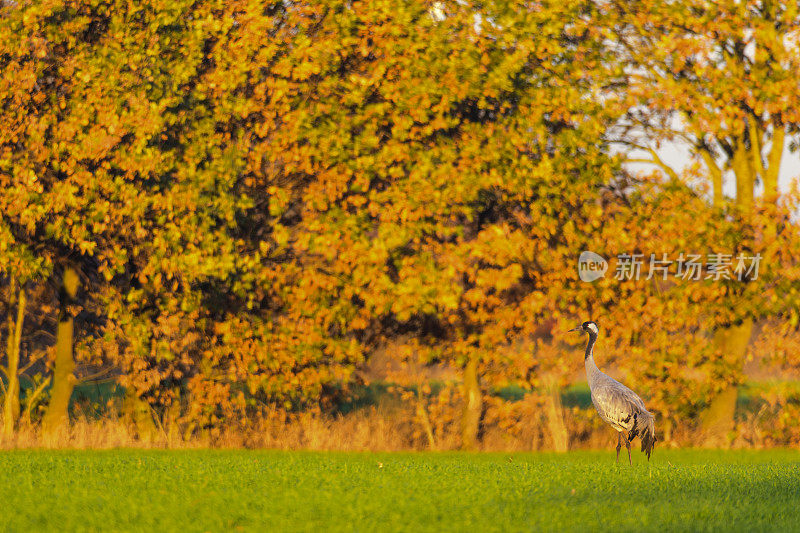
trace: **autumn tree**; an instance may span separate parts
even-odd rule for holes
[[[798,81],[795,74],[800,65],[797,54],[798,33],[800,29],[798,6],[792,3],[689,0],[677,3],[645,2],[609,2],[606,7],[612,12],[608,30],[616,50],[624,60],[630,95],[630,110],[621,125],[622,142],[645,151],[652,157],[651,161],[672,176],[676,172],[659,158],[654,144],[658,142],[680,142],[705,164],[712,186],[714,206],[723,204],[723,181],[730,175],[736,184],[735,202],[745,210],[752,208],[755,191],[760,187],[766,200],[774,202],[778,196],[778,181],[785,148],[799,134],[797,108]]]
[[[671,179],[680,179],[679,172],[661,159],[658,149],[663,142],[674,142],[686,147],[703,166],[711,188],[714,208],[725,208],[724,184],[729,178],[735,183],[734,210],[741,219],[742,238],[761,232],[755,243],[763,255],[762,270],[779,270],[780,262],[775,256],[780,245],[781,222],[762,223],[751,218],[758,212],[775,219],[774,205],[779,199],[778,180],[786,148],[795,149],[798,132],[798,67],[797,43],[800,30],[796,3],[687,0],[681,3],[611,1],[600,3],[605,14],[603,26],[616,55],[623,63],[628,111],[610,137],[646,155],[642,160],[660,167]],[[728,302],[729,311],[719,314],[713,339],[718,349],[742,361],[753,329],[753,320],[765,312],[747,304],[748,295],[737,288]],[[731,387],[721,393],[707,416],[707,431],[716,437],[731,425],[737,390]],[[762,190],[762,203],[756,202],[756,192]]]
[[[237,80],[243,99],[238,111],[248,122],[252,147],[249,170],[255,185],[268,200],[272,226],[264,247],[289,260],[276,264],[268,279],[282,285],[281,311],[312,340],[349,342],[356,355],[399,334],[418,336],[421,361],[446,361],[464,369],[465,397],[472,398],[464,415],[464,445],[473,446],[481,414],[482,376],[493,362],[496,344],[507,342],[509,335],[528,333],[550,308],[548,298],[587,237],[577,227],[593,213],[596,188],[611,177],[615,164],[603,151],[604,109],[591,93],[602,77],[598,70],[602,52],[589,21],[592,7],[583,2],[529,7],[515,2],[494,2],[478,8],[457,2],[408,2],[401,9],[378,2],[350,3],[335,1],[286,5],[277,24],[247,12],[241,16],[241,34],[264,36],[238,40],[227,58],[228,79]]]
[[[222,4],[172,5],[168,10],[149,5],[65,4],[60,1],[6,4],[0,17],[1,55],[5,80],[0,170],[2,212],[7,246],[22,250],[41,265],[41,277],[53,272],[63,277],[51,400],[44,424],[53,431],[65,421],[75,379],[72,324],[79,281],[86,282],[82,294],[102,307],[101,321],[110,319],[123,326],[143,319],[156,320],[159,308],[190,310],[202,300],[198,285],[226,278],[239,261],[229,228],[235,225],[236,209],[249,205],[246,198],[229,193],[236,177],[236,159],[230,155],[237,147],[222,135],[213,143],[214,121],[192,90],[201,72],[209,66],[205,55],[215,36],[234,21],[223,16]],[[124,353],[136,349],[139,337],[119,338]]]
[[[179,421],[186,434],[208,430],[211,435],[252,416],[332,407],[359,378],[357,370],[380,348],[415,365],[437,363],[457,369],[465,402],[461,424],[463,447],[476,446],[487,393],[508,383],[549,391],[553,432],[565,448],[564,426],[558,422],[558,390],[581,364],[578,338],[559,336],[578,320],[600,317],[610,361],[645,389],[667,420],[696,416],[710,398],[740,381],[739,359],[714,352],[703,337],[710,331],[744,333],[756,316],[791,316],[792,284],[797,282],[790,201],[757,201],[755,182],[772,183],[781,162],[774,148],[797,133],[790,95],[793,40],[771,38],[793,32],[791,7],[651,3],[410,1],[397,5],[376,1],[253,2],[6,2],[0,10],[0,214],[0,281],[9,296],[5,310],[9,387],[4,406],[11,429],[18,415],[18,347],[26,323],[24,299],[45,285],[60,293],[51,315],[56,331],[47,429],[55,430],[66,420],[73,384],[89,368],[100,369],[120,381],[138,412]],[[591,250],[610,258],[622,252],[678,254],[689,242],[700,252],[762,253],[772,266],[757,279],[680,283],[606,278],[587,285],[574,268],[581,250]],[[683,138],[709,167],[717,208],[667,167],[668,181],[624,173],[609,144],[620,141],[659,157],[654,142]],[[724,200],[721,185],[728,167],[743,184],[734,206]],[[715,16],[723,13],[751,25],[743,32]]]

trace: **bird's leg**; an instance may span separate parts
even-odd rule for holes
[[[631,449],[630,440],[626,434],[625,439],[625,443],[626,445],[629,458],[629,464],[632,465],[631,453]]]
[[[616,459],[617,465],[619,462],[619,455],[621,447],[622,432],[618,432],[618,442],[616,448]]]

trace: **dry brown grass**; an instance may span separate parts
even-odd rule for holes
[[[9,438],[0,437],[0,449],[37,448],[97,449],[106,449],[126,447],[139,448],[167,448],[202,447],[202,442],[192,440],[188,441],[178,438],[174,435],[160,434],[150,437],[144,437],[138,433],[134,427],[119,418],[106,417],[101,419],[82,419],[72,420],[68,426],[51,435],[44,434],[39,426],[23,424],[19,427],[14,435]]]
[[[38,426],[23,423],[11,438],[0,438],[0,449],[35,448],[101,449],[118,448],[260,448],[294,450],[386,451],[431,450],[414,408],[401,405],[379,405],[360,409],[344,415],[330,415],[319,413],[302,413],[290,419],[273,416],[231,425],[222,430],[194,432],[188,436],[176,424],[168,424],[164,427],[155,424],[143,429],[129,419],[111,412],[101,419],[79,416],[58,434],[50,436],[43,434]],[[479,451],[549,451],[554,449],[547,418],[544,413],[530,415],[500,422],[489,419],[484,421],[478,447]],[[616,442],[616,434],[588,409],[573,408],[563,410],[564,422],[569,438],[569,449],[612,449]],[[750,417],[738,421],[736,437],[731,439],[730,446],[736,448],[759,448],[792,445],[779,439],[765,437],[763,420]],[[447,424],[435,423],[435,450],[454,450],[460,447],[459,427],[449,416]],[[658,447],[696,446],[690,428],[670,431],[669,441],[659,440]]]
[[[101,449],[118,448],[260,448],[296,450],[381,451],[426,450],[430,447],[411,409],[380,406],[373,406],[342,415],[333,416],[319,413],[303,413],[289,420],[271,417],[230,426],[224,430],[212,432],[198,432],[186,438],[176,426],[150,428],[143,431],[124,417],[110,414],[100,419],[81,417],[74,420],[58,434],[49,436],[42,433],[38,426],[23,424],[12,438],[0,439],[0,449],[31,448]],[[548,436],[546,424],[539,420],[522,421],[517,423],[511,432],[495,426],[485,427],[481,435],[479,451],[531,451],[552,449],[552,442]],[[613,436],[611,430],[597,431],[593,428],[581,427],[567,410],[565,420],[572,437],[570,448],[606,447]],[[458,424],[437,428],[435,450],[454,450],[460,447]]]

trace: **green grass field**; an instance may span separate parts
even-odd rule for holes
[[[252,451],[16,451],[0,453],[0,530],[17,531],[179,531],[444,531],[600,531],[800,531],[800,453],[793,451],[668,451],[656,449],[651,467],[637,451],[634,466],[614,465],[614,452],[573,452],[565,455],[442,453],[364,454]]]

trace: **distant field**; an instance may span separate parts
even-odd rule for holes
[[[655,451],[651,469],[638,451],[633,466],[614,464],[614,451],[555,454],[504,454],[430,453],[368,454],[252,451],[17,451],[0,453],[0,530],[17,531],[57,530],[172,531],[333,531],[508,531],[555,530],[578,531],[800,531],[800,453],[792,451]]]

